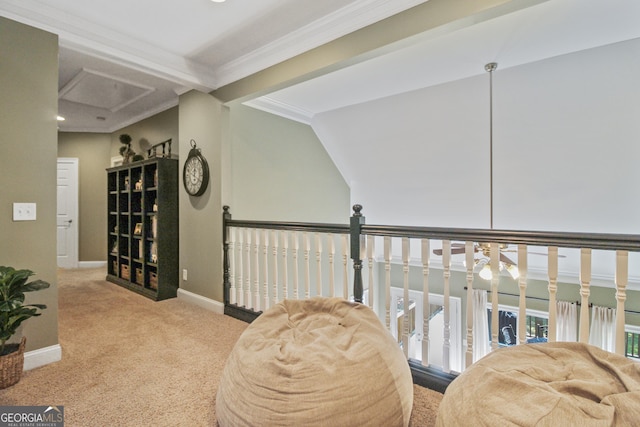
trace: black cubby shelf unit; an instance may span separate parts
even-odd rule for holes
[[[161,300],[176,297],[179,281],[178,270],[179,261],[178,244],[178,159],[160,158],[153,158],[107,169],[108,243],[108,263],[107,280],[155,300]]]

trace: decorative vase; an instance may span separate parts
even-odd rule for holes
[[[19,382],[23,371],[24,363],[24,352],[26,340],[26,337],[22,337],[18,350],[6,355],[0,356],[0,389],[4,389],[13,385]]]

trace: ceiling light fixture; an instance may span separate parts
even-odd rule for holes
[[[497,68],[498,64],[492,61],[484,66],[485,71],[489,73],[489,157],[490,209],[490,229],[494,229],[494,206],[493,183],[494,179],[493,162],[493,73]],[[515,264],[500,252],[508,246],[499,245],[500,256],[499,267],[500,271],[506,270],[515,281],[519,276],[519,271]],[[488,258],[486,263],[478,275],[485,280],[491,280],[492,274]],[[483,251],[485,256],[489,257],[489,248],[487,244]]]
[[[485,263],[479,273],[480,278],[484,279],[485,280],[491,280],[493,276],[491,269],[488,263]]]
[[[65,118],[63,116],[57,115],[57,121],[65,121]]]
[[[511,264],[506,267],[507,272],[511,275],[511,276],[515,281],[519,276],[519,270],[515,265]]]
[[[493,185],[494,180],[493,165],[493,78],[492,73],[497,69],[498,63],[492,62],[485,65],[484,68],[489,74],[489,161],[489,182],[490,186],[489,190],[490,206],[490,229],[494,230],[494,208]],[[490,260],[490,244],[486,242],[474,243],[474,252],[482,255],[475,262],[474,269],[483,280],[491,280],[493,276]],[[498,264],[500,272],[506,270],[515,281],[519,276],[519,270],[515,262],[502,252],[512,252],[506,243],[500,243],[498,246],[499,259]],[[465,244],[453,243],[452,246],[451,254],[461,254],[466,252]],[[433,249],[433,253],[437,255],[442,255],[442,249]]]
[[[217,3],[221,3],[225,1],[226,0],[210,0],[213,2]]]

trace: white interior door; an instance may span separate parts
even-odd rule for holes
[[[78,158],[58,158],[57,165],[57,266],[63,268],[78,268],[78,190],[79,186],[78,181]]]

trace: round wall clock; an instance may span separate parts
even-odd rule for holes
[[[201,196],[206,190],[209,180],[209,171],[207,161],[202,155],[199,148],[198,149],[195,142],[192,138],[191,143],[191,149],[184,165],[183,174],[183,181],[184,187],[188,194],[192,196]]]

